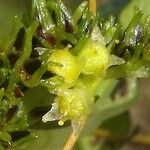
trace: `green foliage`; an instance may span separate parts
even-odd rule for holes
[[[12,19],[13,23],[12,33],[6,36],[0,46],[0,149],[24,150],[29,149],[41,149],[46,150],[50,149],[59,150],[63,147],[71,131],[70,122],[65,120],[70,120],[75,132],[80,130],[81,121],[89,116],[80,138],[75,148],[82,150],[87,149],[92,149],[90,142],[93,136],[91,133],[99,128],[100,125],[111,132],[116,130],[113,123],[121,135],[128,132],[128,117],[123,114],[124,127],[119,123],[120,117],[111,119],[110,122],[106,120],[121,114],[128,110],[137,100],[138,91],[136,77],[150,77],[150,54],[149,50],[150,32],[150,20],[148,16],[146,19],[142,18],[143,14],[142,10],[136,9],[133,17],[125,31],[120,25],[115,22],[115,18],[111,17],[108,21],[102,21],[98,15],[91,14],[87,7],[87,2],[82,2],[72,15],[62,1],[58,0],[47,1],[45,0],[35,0],[28,4],[31,10],[25,9],[27,14],[23,17],[19,16]],[[55,122],[42,123],[42,116],[51,109],[48,120],[51,120]],[[107,144],[105,145],[97,145],[93,150],[99,149],[110,148]],[[54,120],[62,120],[58,124],[66,123],[61,128]],[[120,86],[126,88],[125,93],[121,94]],[[59,109],[54,108],[58,102]],[[120,78],[124,78],[125,86]]]

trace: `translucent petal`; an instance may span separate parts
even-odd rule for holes
[[[57,103],[53,103],[52,106],[51,110],[45,114],[42,118],[42,121],[44,122],[53,121],[61,119],[60,118],[59,112],[58,105]]]

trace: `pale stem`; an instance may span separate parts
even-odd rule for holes
[[[68,140],[67,141],[67,142],[64,147],[63,150],[72,150],[74,145],[75,145],[76,142],[80,134],[80,133],[76,135],[73,134],[75,133],[72,133]]]
[[[89,9],[91,13],[96,14],[96,0],[89,0]]]
[[[85,124],[86,120],[83,121],[85,121],[82,126],[82,129],[77,133],[76,134],[72,133],[66,143],[63,149],[64,150],[72,150],[72,149],[78,138]],[[89,11],[94,14],[96,14],[96,0],[89,0]]]
[[[87,118],[86,118],[82,120],[82,122],[80,130],[76,133],[72,132],[72,133],[66,143],[63,149],[64,150],[72,150],[73,148],[73,147],[78,139],[78,136],[79,138],[81,131],[82,133],[82,130],[84,127],[87,121]]]

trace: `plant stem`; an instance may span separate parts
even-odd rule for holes
[[[94,14],[96,14],[96,0],[89,0],[89,11]]]
[[[79,132],[78,130],[78,133],[74,134],[74,132],[71,134],[64,147],[63,150],[72,150],[72,149],[78,138],[86,122],[86,119],[85,119],[82,124],[82,126]],[[96,14],[96,0],[89,0],[89,11],[94,14]]]
[[[84,118],[81,123],[80,125],[80,129],[79,130],[77,129],[78,130],[75,134],[74,131],[72,133],[66,143],[63,149],[64,150],[72,150],[73,148],[73,147],[78,139],[78,136],[79,138],[81,131],[82,133],[82,130],[84,127],[87,121],[87,118]]]
[[[75,134],[73,132],[67,141],[63,149],[64,150],[72,150],[72,149],[78,138],[80,134],[79,132],[77,135],[73,135]]]

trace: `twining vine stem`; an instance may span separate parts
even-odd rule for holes
[[[89,10],[90,12],[95,14],[96,12],[96,0],[89,0]]]
[[[80,134],[79,132],[77,135],[73,135],[75,134],[73,132],[67,141],[63,149],[64,150],[71,150],[76,142]]]
[[[72,150],[74,145],[76,142],[79,136],[87,121],[87,118],[84,118],[82,121],[80,129],[77,133],[72,132],[72,133],[66,143],[63,149],[64,150]]]
[[[64,150],[72,150],[72,149],[78,138],[83,128],[84,127],[87,120],[85,120],[87,119],[83,120],[81,130],[76,134],[72,133],[66,143],[63,149]],[[96,14],[96,0],[88,0],[89,4],[89,11],[94,14]]]

